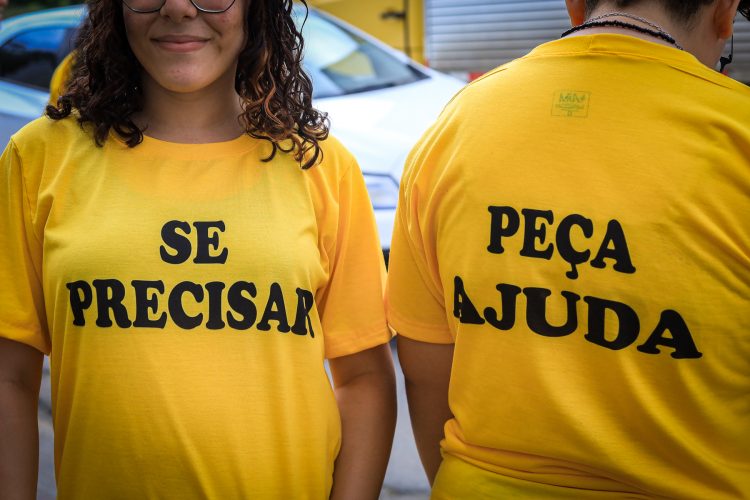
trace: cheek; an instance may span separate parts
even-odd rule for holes
[[[246,20],[242,9],[236,9],[238,10],[227,14],[220,19],[216,19],[217,23],[215,29],[222,34],[224,48],[238,55],[245,45],[247,37],[245,26]],[[241,6],[237,5],[232,9]],[[240,4],[239,0],[236,4]]]
[[[123,7],[123,21],[125,30],[128,37],[130,37],[136,23],[132,13]]]
[[[134,53],[138,53],[137,47],[141,38],[143,38],[142,29],[139,29],[139,24],[133,13],[125,11],[123,16],[125,32],[129,44]]]
[[[233,29],[230,31],[228,30],[223,32],[221,39],[220,50],[224,57],[238,58],[245,45],[245,41],[246,37],[243,30],[238,29]]]

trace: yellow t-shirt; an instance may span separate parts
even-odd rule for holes
[[[56,107],[58,98],[64,93],[71,78],[73,68],[75,52],[71,52],[62,60],[53,73],[50,83],[50,91],[49,104]]]
[[[621,35],[572,37],[542,45],[523,58],[498,69],[461,91],[407,160],[393,240],[386,297],[389,321],[398,333],[426,343],[456,343],[448,401],[455,417],[445,425],[444,461],[435,483],[434,498],[674,498],[704,500],[750,498],[750,89],[705,67],[687,52]]]
[[[303,171],[290,155],[278,155],[270,164],[259,161],[268,153],[268,144],[246,136],[224,143],[192,145],[162,142],[148,137],[132,150],[113,137],[100,149],[72,118],[55,123],[42,117],[15,135],[0,159],[0,232],[3,236],[0,258],[0,334],[50,353],[57,478],[59,499],[214,498],[327,498],[340,441],[340,419],[323,360],[354,353],[389,341],[382,297],[385,274],[372,211],[361,173],[353,158],[332,138],[324,143],[324,163]]]

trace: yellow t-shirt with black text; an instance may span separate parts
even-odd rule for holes
[[[432,492],[435,499],[525,498],[564,499],[634,498],[729,499],[750,498],[750,89],[702,65],[689,53],[619,34],[573,37],[544,44],[526,56],[492,72],[462,90],[412,152],[404,172],[392,246],[386,297],[388,320],[399,334],[422,342],[456,344],[448,397],[454,418],[446,424],[442,464]]]
[[[50,353],[58,498],[134,499],[139,498],[328,498],[341,437],[337,406],[323,360],[355,353],[389,341],[382,300],[384,267],[370,202],[357,163],[334,138],[323,142],[324,162],[304,171],[290,155],[280,154],[267,164],[268,144],[247,136],[216,144],[174,144],[147,138],[132,150],[113,137],[100,149],[72,117],[55,123],[43,117],[16,133],[0,159],[0,232],[3,236],[0,270],[0,335]]]

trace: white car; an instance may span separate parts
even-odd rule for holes
[[[314,83],[314,106],[329,113],[332,132],[353,152],[363,171],[375,212],[382,245],[387,258],[389,249],[400,177],[406,155],[453,95],[463,86],[463,82],[420,65],[406,56],[336,18],[311,8],[303,30],[305,42],[305,68]],[[82,5],[36,12],[9,19],[0,24],[0,143],[6,144],[11,134],[27,122],[41,115],[48,98],[48,87],[52,72],[72,48],[75,35],[85,13]],[[297,9],[297,17],[301,20],[305,13]]]

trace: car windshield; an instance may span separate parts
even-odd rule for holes
[[[319,98],[338,96],[398,86],[420,80],[427,77],[409,64],[400,60],[382,49],[311,10],[302,31],[305,42],[304,67],[314,82],[314,97]],[[304,15],[303,11],[297,9],[297,17],[300,22]]]

